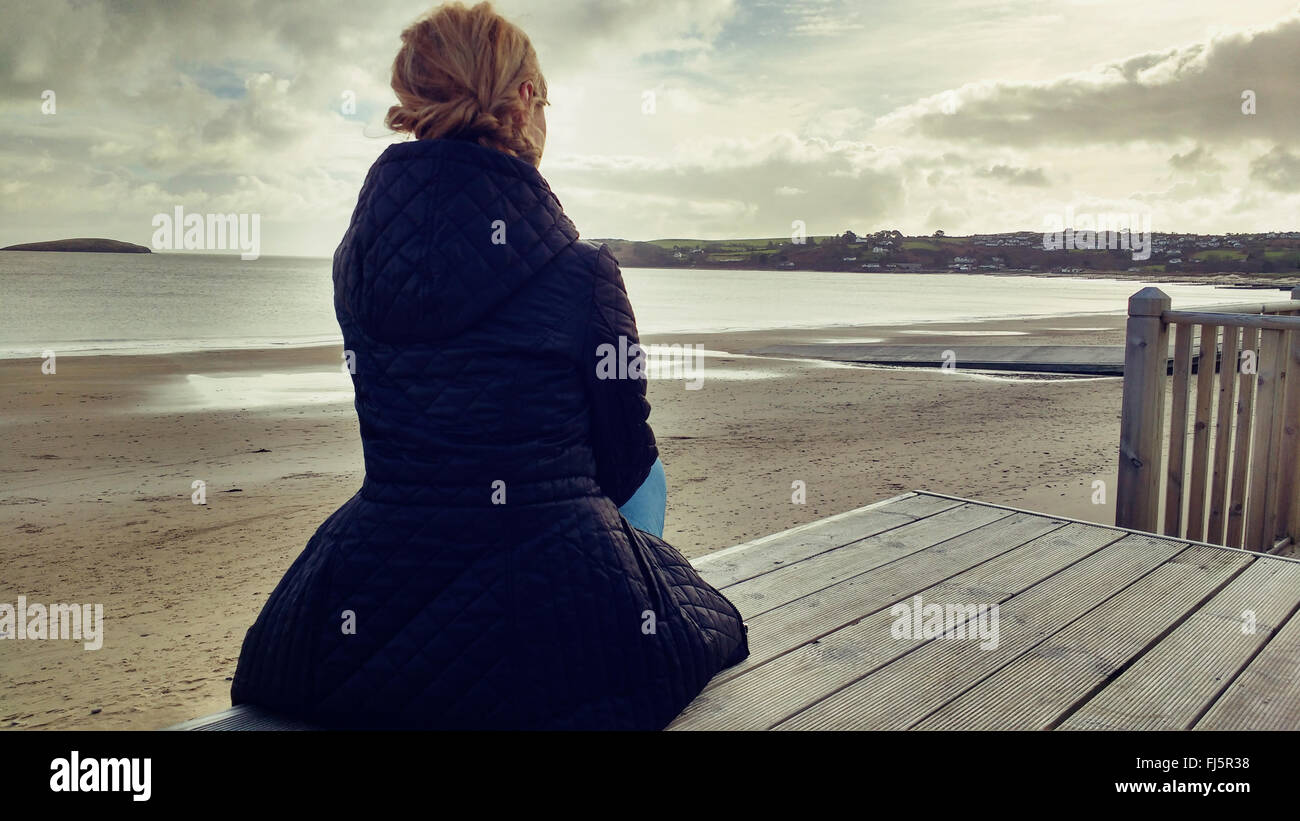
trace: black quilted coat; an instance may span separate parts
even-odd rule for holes
[[[535,167],[499,152],[460,140],[422,140],[393,145],[373,164],[334,262],[335,309],[355,369],[353,378],[366,473],[362,489],[322,524],[272,594],[245,639],[232,689],[233,702],[257,704],[334,726],[422,728],[555,729],[658,729],[667,725],[719,670],[747,656],[746,632],[735,607],[701,579],[672,546],[627,524],[618,511],[645,479],[657,455],[644,379],[597,379],[598,346],[636,343],[637,329],[618,266],[607,248],[584,242]]]

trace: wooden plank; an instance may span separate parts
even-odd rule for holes
[[[1248,554],[1198,546],[1137,581],[1045,640],[915,725],[915,729],[1038,730],[1053,728],[1076,705],[1151,646],[1172,627],[1205,602],[1255,559]],[[1173,567],[1180,562],[1194,562],[1208,572],[1191,575]]]
[[[1290,330],[1300,327],[1300,317],[1272,315],[1226,314],[1221,313],[1199,312],[1167,311],[1163,313],[1164,320],[1169,323],[1188,324],[1225,323],[1240,327],[1270,330]]]
[[[1245,549],[1268,551],[1272,546],[1272,540],[1267,537],[1272,531],[1274,510],[1270,505],[1269,485],[1276,475],[1275,443],[1273,439],[1275,411],[1282,354],[1282,334],[1277,331],[1265,331],[1262,336],[1258,364],[1255,431],[1245,512]]]
[[[1291,472],[1283,475],[1289,476],[1290,490],[1287,496],[1289,500],[1286,518],[1288,537],[1293,545],[1300,544],[1300,441],[1292,441],[1285,450],[1294,462]],[[1286,424],[1294,432],[1295,439],[1300,440],[1300,378],[1291,379],[1285,406]],[[1290,364],[1294,373],[1300,376],[1300,333],[1292,332]]]
[[[875,510],[918,496],[916,492],[910,491],[835,515],[805,523],[788,529],[716,550],[690,560],[697,570],[704,572],[708,565],[717,564],[739,553],[746,552],[771,542],[788,539],[802,533],[821,528],[831,521],[859,515],[867,511]]]
[[[1225,543],[1233,547],[1242,547],[1244,538],[1244,519],[1247,483],[1253,430],[1255,389],[1258,358],[1257,353],[1259,334],[1258,329],[1243,329],[1242,345],[1238,360],[1239,374],[1238,403],[1236,409],[1236,427],[1231,485]],[[1245,356],[1248,352],[1256,365],[1248,372],[1244,366]]]
[[[794,600],[936,544],[994,521],[1012,516],[1010,512],[986,507],[975,503],[968,503],[814,556],[784,565],[772,571],[724,588],[725,596],[749,619]]]
[[[1085,703],[1058,728],[1065,730],[1189,730],[1300,603],[1300,564],[1261,557],[1161,642]]]
[[[1275,512],[1272,539],[1276,541],[1291,538],[1298,532],[1292,525],[1297,484],[1297,471],[1300,467],[1300,332],[1293,331],[1285,334],[1283,345],[1284,368],[1278,397],[1275,427],[1278,467],[1275,483],[1271,491],[1273,508]]]
[[[966,690],[1127,586],[1163,565],[1161,577],[1169,577],[1170,590],[1207,572],[1194,563],[1167,563],[1170,558],[1188,549],[1183,542],[1131,534],[1029,589],[999,608],[1000,643],[993,649],[984,649],[975,641],[934,639],[776,725],[773,729],[902,729],[910,727]]]
[[[1202,310],[1206,312],[1242,314],[1288,314],[1293,312],[1296,306],[1296,298],[1294,291],[1299,289],[1293,289],[1293,295],[1290,300],[1269,303],[1259,302],[1249,302],[1220,305],[1206,306]]]
[[[818,637],[825,635],[870,613],[963,571],[968,567],[1010,550],[1064,526],[1064,522],[1032,514],[1014,514],[936,544],[931,549],[923,550],[866,574],[862,574],[748,619],[750,657],[720,674],[721,678],[730,678]]]
[[[801,646],[741,675],[707,688],[683,713],[670,729],[765,729],[811,703],[922,644],[926,640],[893,638],[890,627],[896,619],[890,607],[919,594],[926,600],[977,599],[1000,604],[1122,537],[1122,532],[1085,524],[1070,524],[1006,550],[989,561],[980,558],[1000,548],[999,539],[973,539],[969,534],[953,541],[948,548],[954,562],[937,564],[942,557],[928,551],[866,576],[847,597],[856,619],[836,618],[838,629],[830,634],[812,618],[826,609],[816,601],[811,608],[794,603],[781,610],[797,611],[792,621],[800,623]],[[977,563],[963,572],[943,578],[955,565]],[[989,531],[1008,527],[1005,519],[984,528]],[[846,592],[848,584],[834,587],[827,593]],[[751,639],[756,635],[756,622],[750,622]]]
[[[1213,476],[1209,505],[1209,522],[1204,540],[1216,544],[1225,544],[1225,532],[1230,463],[1235,415],[1236,363],[1239,357],[1240,329],[1233,327],[1224,327],[1223,349],[1219,377],[1218,403],[1215,417],[1216,429]]]
[[[961,502],[929,496],[910,495],[889,505],[879,507],[871,506],[813,522],[791,530],[742,545],[743,550],[728,549],[694,561],[693,565],[710,584],[719,589],[772,571],[780,567],[913,522],[939,511],[957,507]]]
[[[1215,364],[1218,352],[1218,325],[1202,325],[1201,330],[1193,438],[1193,451],[1191,464],[1190,493],[1186,530],[1186,538],[1202,542],[1205,530],[1206,502],[1206,488],[1210,470],[1209,461]]]
[[[1170,438],[1166,473],[1164,527],[1164,534],[1177,537],[1182,535],[1182,517],[1186,468],[1185,460],[1188,412],[1188,387],[1192,356],[1192,341],[1194,326],[1188,325],[1174,326],[1175,348],[1171,394]]]
[[[1283,438],[1285,433],[1284,412],[1289,355],[1289,331],[1278,334],[1277,371],[1272,410],[1269,416],[1270,428],[1270,447],[1264,522],[1262,536],[1266,551],[1276,550],[1279,539],[1277,533],[1282,481],[1283,481],[1282,465],[1285,453]]]
[[[1295,685],[1300,679],[1300,613],[1293,613],[1287,622],[1272,638],[1195,726],[1195,730],[1300,730],[1300,688]]]
[[[957,506],[961,501],[922,492],[916,492],[904,498],[893,501],[882,509],[892,513],[900,513],[919,519]]]
[[[1165,381],[1168,350],[1168,326],[1160,317],[1170,306],[1170,298],[1157,288],[1145,288],[1130,297],[1126,336],[1124,385],[1121,413],[1121,428],[1115,523],[1119,526],[1154,532],[1159,526],[1158,510],[1162,460]]]

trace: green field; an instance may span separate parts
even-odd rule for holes
[[[941,250],[940,244],[936,241],[916,240],[907,240],[902,243],[903,250],[918,250],[937,251]]]
[[[1246,257],[1246,251],[1239,249],[1210,249],[1195,253],[1193,256],[1208,260],[1244,260]]]

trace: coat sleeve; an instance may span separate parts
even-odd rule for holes
[[[582,351],[584,377],[590,410],[592,440],[596,463],[597,480],[605,494],[620,507],[627,502],[646,479],[658,454],[654,434],[648,420],[651,408],[647,398],[648,380],[643,372],[635,379],[631,360],[639,341],[634,315],[618,265],[608,247],[602,246],[597,257],[592,303]],[[618,359],[626,364],[617,366]]]

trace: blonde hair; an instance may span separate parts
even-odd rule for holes
[[[401,34],[402,44],[394,60],[391,84],[399,103],[389,108],[385,124],[395,131],[409,133],[419,139],[448,138],[470,140],[538,166],[545,137],[529,124],[530,107],[547,105],[546,86],[535,51],[523,31],[496,13],[488,1],[469,8],[458,2],[440,6],[405,29]],[[519,94],[520,84],[531,80],[536,93],[526,104]]]

